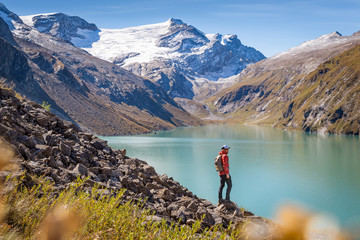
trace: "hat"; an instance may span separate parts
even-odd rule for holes
[[[229,149],[231,148],[226,145],[223,145],[221,149]]]

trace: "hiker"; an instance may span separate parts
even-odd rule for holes
[[[222,202],[223,202],[222,193],[226,181],[227,187],[226,194],[226,198],[224,198],[228,201],[230,201],[230,193],[232,186],[231,175],[230,177],[229,170],[229,160],[228,155],[227,155],[230,148],[226,145],[223,145],[219,154],[220,155],[222,156],[221,159],[223,167],[223,171],[221,171],[219,172],[220,178],[220,186],[218,194],[219,204]]]

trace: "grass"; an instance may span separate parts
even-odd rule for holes
[[[59,239],[225,239],[226,235],[230,235],[235,238],[235,231],[231,235],[230,227],[227,231],[216,226],[212,229],[202,229],[200,220],[195,222],[192,226],[180,225],[176,223],[168,224],[165,220],[159,221],[152,221],[153,214],[148,210],[144,210],[141,205],[129,201],[121,205],[121,199],[123,191],[115,192],[110,196],[99,196],[97,187],[92,188],[91,192],[87,192],[81,189],[85,181],[79,179],[66,189],[56,194],[52,189],[52,184],[41,178],[35,179],[38,183],[32,189],[27,189],[22,183],[22,179],[14,180],[9,179],[6,186],[12,186],[2,193],[2,202],[6,204],[6,213],[3,221],[0,225],[0,238],[9,239],[54,239],[48,236],[56,234],[64,237]]]
[[[43,101],[41,106],[47,111],[50,111],[51,104],[47,103],[49,102]]]
[[[0,239],[33,239],[48,240],[79,239],[84,240],[89,239],[235,239],[245,232],[243,228],[230,226],[227,230],[219,226],[204,229],[200,219],[190,226],[156,219],[150,210],[146,210],[141,204],[130,201],[124,203],[122,197],[125,190],[114,191],[109,195],[101,195],[99,187],[85,188],[86,179],[78,179],[62,191],[55,191],[52,183],[41,177],[28,176],[21,174],[8,175],[5,182],[0,182]],[[0,137],[0,171],[12,171],[18,168],[10,168],[15,157],[13,148]],[[29,186],[30,181],[33,187],[25,187]]]

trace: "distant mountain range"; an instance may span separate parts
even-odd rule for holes
[[[177,126],[184,126],[201,124],[200,120],[192,116],[183,109],[158,85],[149,80],[138,76],[112,63],[96,58],[85,51],[58,37],[43,33],[32,27],[27,25],[15,14],[9,11],[5,6],[0,4],[0,28],[1,32],[0,41],[1,46],[0,67],[1,82],[6,85],[11,86],[21,94],[41,104],[44,101],[51,104],[51,110],[65,119],[74,121],[98,134],[105,135],[141,133],[159,129],[167,129]],[[77,22],[83,24],[82,20]]]
[[[194,27],[185,23],[178,19],[170,19],[163,23],[120,29],[97,29],[94,25],[86,24],[75,17],[70,17],[60,13],[54,13],[20,17],[28,24],[42,32],[51,34],[72,42],[75,46],[80,47],[97,57],[112,62],[125,68],[136,74],[150,78],[162,86],[171,97],[191,99],[199,97],[200,93],[196,86],[205,81],[217,81],[221,78],[226,78],[238,74],[249,65],[265,58],[263,54],[253,48],[245,46],[239,40],[236,35],[205,34]]]
[[[166,129],[178,126],[198,125],[205,123],[198,118],[217,120],[249,122],[312,132],[359,134],[359,92],[358,55],[360,40],[360,33],[344,36],[337,32],[322,36],[267,59],[258,50],[243,45],[236,35],[205,34],[196,28],[177,19],[170,19],[163,23],[120,29],[102,29],[80,18],[60,13],[41,14],[19,17],[0,3],[0,43],[3,50],[0,55],[0,72],[1,82],[14,87],[18,92],[40,103],[45,101],[51,104],[52,111],[66,119],[74,121],[98,134],[106,135],[139,133],[159,129]]]

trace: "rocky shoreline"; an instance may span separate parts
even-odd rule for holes
[[[42,106],[29,100],[16,98],[15,90],[0,88],[0,135],[13,146],[17,156],[17,161],[22,171],[25,170],[28,181],[25,185],[32,186],[31,175],[44,176],[46,180],[53,182],[55,190],[62,190],[79,177],[88,177],[85,183],[85,190],[90,190],[96,183],[100,188],[101,194],[109,195],[122,189],[126,189],[123,196],[124,203],[130,200],[142,203],[144,207],[155,213],[154,218],[160,220],[165,219],[171,222],[177,222],[190,225],[197,220],[203,219],[202,227],[211,227],[215,225],[221,225],[226,228],[232,223],[241,224],[249,221],[262,228],[263,236],[269,236],[273,223],[266,219],[256,216],[249,212],[243,211],[233,202],[223,203],[215,207],[210,201],[199,198],[172,178],[165,175],[160,175],[156,173],[155,169],[144,161],[126,156],[126,150],[115,150],[109,147],[105,141],[87,132],[82,131],[76,124],[62,120],[54,114],[45,110]],[[11,173],[8,172],[0,172],[2,180]]]

